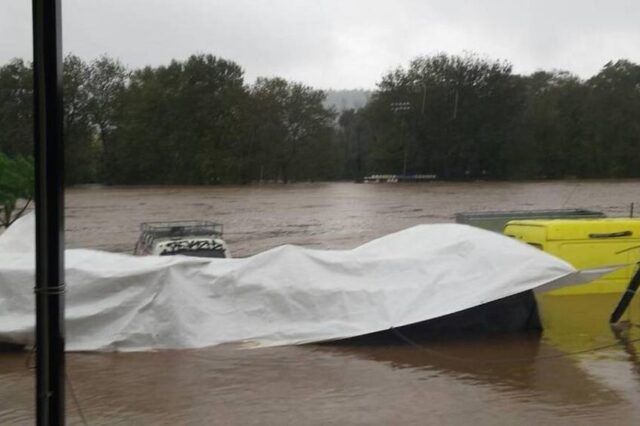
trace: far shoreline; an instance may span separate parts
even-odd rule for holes
[[[114,189],[137,189],[146,188],[150,189],[161,188],[166,189],[193,188],[249,188],[253,189],[261,187],[282,188],[301,186],[318,186],[336,184],[350,184],[368,186],[425,186],[437,184],[525,184],[552,183],[625,183],[640,182],[640,177],[628,177],[626,178],[561,178],[555,179],[535,178],[518,180],[514,179],[505,180],[497,179],[437,179],[420,182],[404,182],[390,183],[386,182],[376,183],[365,183],[348,180],[306,181],[295,181],[286,183],[278,182],[225,183],[203,184],[176,184],[172,183],[162,184],[157,183],[143,184],[118,184],[90,183],[69,185],[65,186],[66,190]]]

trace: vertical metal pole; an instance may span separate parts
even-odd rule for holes
[[[457,117],[458,106],[459,98],[459,94],[457,89],[456,88],[455,94],[454,109],[452,118],[454,121]]]
[[[34,128],[36,184],[35,194],[36,208],[36,341],[37,348],[36,411],[38,425],[61,425],[65,423],[64,408],[64,359],[64,248],[63,147],[62,60],[61,37],[61,0],[33,0],[34,90],[34,110],[35,124]]]
[[[407,173],[407,160],[408,150],[406,134],[406,128],[405,130],[406,125],[405,120],[403,115],[401,123],[401,136],[403,143],[404,156],[403,163],[403,170],[402,174],[406,179]]]
[[[610,318],[610,323],[617,323],[621,319],[635,295],[637,291],[640,286],[640,266],[635,272],[630,281],[625,291],[622,295],[615,309]]]

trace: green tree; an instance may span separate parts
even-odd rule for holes
[[[631,177],[640,177],[640,159],[637,153],[637,148],[640,144],[640,123],[637,119],[640,115],[640,65],[624,60],[607,63],[599,73],[588,80],[586,84],[589,92],[586,104],[585,123],[589,146],[589,159],[592,166],[590,176]]]
[[[570,73],[558,71],[552,72],[540,71],[522,79],[526,93],[526,107],[521,125],[524,131],[519,142],[522,157],[514,158],[514,163],[535,177],[562,178],[568,176],[584,176],[588,166],[584,161],[586,151],[584,129],[584,106],[587,96],[586,88],[580,79]]]
[[[510,63],[483,59],[473,55],[455,56],[442,54],[428,57],[418,57],[412,61],[407,69],[399,68],[383,77],[376,92],[365,109],[373,130],[370,158],[374,170],[387,173],[400,173],[404,168],[405,157],[408,162],[407,171],[414,173],[435,173],[442,177],[454,179],[483,176],[497,178],[506,177],[506,149],[512,142],[513,130],[523,104],[523,96],[511,71]],[[393,108],[398,103],[408,104],[408,108]]]
[[[88,88],[90,69],[88,65],[78,57],[73,55],[69,55],[64,58],[63,69],[63,95],[64,115],[63,119],[65,154],[65,178],[67,184],[85,183],[95,181],[96,177],[96,154],[93,123],[91,119],[90,106],[90,94]]]
[[[17,156],[13,159],[6,155],[0,152],[0,227],[8,227],[24,213],[33,198],[34,190],[34,170],[32,158]],[[19,200],[23,200],[23,205],[17,212],[16,210]]]
[[[91,121],[97,132],[96,138],[99,142],[100,158],[100,169],[97,176],[104,178],[111,166],[110,162],[114,157],[111,148],[111,135],[116,130],[118,113],[123,107],[122,99],[128,83],[130,72],[118,61],[107,56],[103,56],[91,62],[87,71],[87,90],[89,97],[87,106]]]
[[[334,163],[325,155],[331,152],[334,112],[324,107],[323,102],[325,98],[324,92],[299,83],[289,82],[281,78],[259,78],[251,90],[252,100],[256,105],[253,119],[260,123],[257,132],[263,154],[278,178],[285,183],[297,178],[312,179],[316,176],[322,176],[324,171]]]
[[[33,151],[33,78],[31,66],[22,60],[16,59],[1,67],[0,68],[0,150],[11,156],[22,155],[31,155]]]
[[[149,67],[133,72],[129,84],[122,96],[122,108],[118,111],[110,143],[113,147],[111,167],[109,181],[113,183],[161,183],[206,184],[237,180],[235,149],[244,131],[241,107],[245,104],[246,90],[243,84],[243,71],[237,64],[211,55],[194,55],[184,62],[173,61],[170,65],[156,68]]]

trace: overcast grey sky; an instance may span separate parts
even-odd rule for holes
[[[565,69],[586,77],[595,73],[610,59],[627,58],[640,63],[640,0],[386,0],[63,0],[63,49],[89,60],[105,53],[121,59],[125,64],[134,67],[167,63],[172,58],[185,59],[190,53],[211,53],[237,62],[244,68],[249,83],[258,76],[280,76],[323,88],[372,88],[384,73],[418,55],[441,52],[458,53],[473,51],[492,58],[506,59],[513,63],[516,72],[528,73],[538,69]],[[31,58],[31,13],[29,0],[0,0],[0,64],[14,57]]]

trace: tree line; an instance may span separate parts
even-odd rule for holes
[[[368,174],[435,174],[442,179],[517,179],[583,177],[640,177],[640,159],[635,155],[640,143],[640,66],[624,59],[608,63],[595,75],[587,80],[563,71],[540,71],[527,75],[514,74],[511,63],[471,55],[439,55],[414,58],[407,67],[400,67],[384,75],[365,106],[340,112],[324,106],[326,92],[280,78],[260,78],[248,85],[241,67],[232,61],[210,55],[194,55],[184,61],[172,61],[169,65],[131,70],[107,55],[88,63],[71,54],[64,59],[64,120],[66,176],[67,184],[92,183],[119,184],[199,184],[358,179]],[[32,65],[18,59],[0,67],[0,151],[13,158],[32,154]]]

